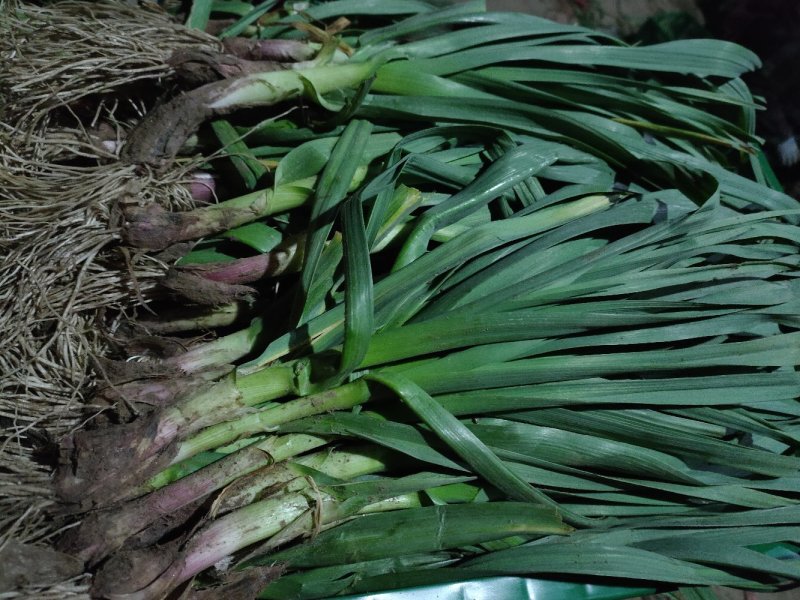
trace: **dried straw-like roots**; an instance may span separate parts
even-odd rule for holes
[[[136,167],[114,164],[97,167],[73,167],[38,164],[4,153],[0,170],[0,245],[4,250],[0,272],[0,334],[6,342],[0,350],[0,384],[4,393],[0,400],[0,416],[27,423],[40,423],[63,430],[56,422],[41,423],[51,411],[45,405],[55,405],[62,411],[79,400],[85,385],[84,377],[91,354],[104,346],[95,320],[101,311],[122,311],[144,297],[164,271],[164,265],[145,255],[130,255],[119,247],[118,207],[120,203],[150,204],[167,202],[173,210],[193,206],[187,189],[180,185],[180,172],[148,179]],[[9,395],[9,388],[21,389],[20,396]]]
[[[44,518],[44,511],[55,503],[49,467],[33,455],[48,450],[47,445],[82,424],[88,411],[101,411],[103,406],[92,407],[90,402],[97,378],[95,358],[108,353],[108,333],[115,325],[113,315],[125,313],[138,303],[147,300],[166,267],[147,255],[128,254],[119,244],[119,228],[114,226],[119,202],[152,203],[165,198],[175,207],[191,207],[191,201],[176,172],[172,179],[142,183],[142,177],[134,167],[117,165],[89,168],[48,168],[4,156],[0,172],[0,337],[4,342],[0,349],[0,504],[0,542],[18,538],[19,527],[34,531],[37,543],[46,539],[61,525]],[[70,597],[69,586],[57,592],[37,584],[23,598]]]
[[[172,211],[195,207],[187,187],[194,164],[184,164],[162,174],[117,161],[119,142],[146,108],[142,99],[163,87],[171,72],[167,60],[174,50],[188,47],[217,49],[218,42],[201,32],[185,30],[156,7],[136,8],[121,2],[64,1],[44,6],[0,0],[0,340],[0,552],[16,558],[28,556],[31,565],[43,560],[38,553],[64,524],[54,522],[47,510],[55,501],[46,454],[50,443],[83,424],[97,377],[94,358],[106,354],[116,318],[146,301],[167,267],[151,256],[126,251],[120,243],[121,206],[157,204]],[[87,598],[87,578],[56,558],[52,570],[62,578],[0,582],[2,598]],[[18,550],[22,542],[36,545],[30,556]]]
[[[219,51],[222,45],[215,38],[197,30],[189,30],[176,23],[154,3],[144,3],[139,7],[108,0],[95,2],[69,0],[42,7],[26,3],[9,3],[0,24],[0,120],[13,124],[20,139],[26,141],[19,148],[38,147],[34,142],[44,131],[62,127],[82,137],[89,137],[83,128],[97,110],[97,99],[113,94],[120,103],[136,94],[136,87],[151,82],[160,82],[174,73],[168,59],[177,49]]]
[[[49,469],[31,458],[44,437],[52,441],[82,424],[96,379],[93,359],[108,352],[107,332],[115,323],[108,315],[121,314],[147,299],[167,267],[145,254],[129,254],[119,244],[119,203],[151,204],[156,202],[176,210],[193,206],[187,189],[181,183],[181,172],[149,178],[135,167],[116,164],[94,167],[72,167],[26,161],[0,146],[0,337],[4,342],[0,349],[0,421],[4,425],[0,440],[0,515],[0,536],[15,533],[11,525],[21,518],[35,520],[40,538],[57,526],[41,518],[40,512],[54,502]],[[47,597],[38,591],[30,597]]]

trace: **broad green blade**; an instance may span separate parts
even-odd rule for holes
[[[405,266],[424,253],[430,238],[436,230],[456,222],[535,174],[545,166],[554,163],[557,157],[549,153],[540,153],[536,147],[520,146],[508,152],[494,162],[472,183],[446,201],[429,210],[419,219],[399,255],[395,267],[396,269]]]
[[[672,453],[688,460],[704,461],[761,474],[776,476],[792,476],[800,467],[800,458],[765,451],[758,448],[752,448],[686,432],[684,428],[668,423],[658,423],[658,413],[626,411],[608,411],[578,412],[561,409],[547,409],[541,412],[516,413],[512,418],[545,425],[555,426],[605,437],[611,437]]]
[[[320,177],[311,211],[310,230],[306,239],[305,262],[301,279],[301,294],[307,294],[313,284],[324,243],[331,230],[337,206],[343,200],[358,167],[361,163],[363,154],[372,128],[371,124],[364,121],[352,121],[347,127],[338,141]],[[308,310],[312,307],[305,303],[305,298],[301,295],[300,302],[304,304],[299,320],[301,324],[308,318]]]
[[[244,15],[238,20],[227,27],[217,35],[222,39],[229,37],[237,36],[243,33],[250,25],[254,23],[263,15],[270,10],[277,4],[277,0],[266,0],[253,7],[252,10]]]
[[[510,387],[437,395],[437,400],[456,415],[505,412],[561,406],[603,405],[664,406],[751,406],[776,400],[792,399],[800,395],[800,374],[778,371],[770,373],[755,373],[744,375],[721,375],[717,376],[610,380],[599,378]]]
[[[339,435],[359,437],[403,453],[406,455],[428,463],[456,470],[464,470],[461,466],[434,449],[419,430],[409,425],[389,421],[364,414],[333,413],[328,415],[298,420],[283,426],[281,431],[314,433],[322,435]]]
[[[451,414],[445,410],[422,389],[409,379],[397,374],[375,373],[367,377],[387,386],[399,396],[416,414],[424,422],[465,462],[477,473],[512,499],[558,508],[557,504],[523,480],[506,466],[490,449]],[[560,509],[566,520],[576,523],[583,522],[583,518]]]
[[[555,228],[562,224],[608,208],[612,202],[606,197],[594,196],[537,211],[530,215],[505,221],[492,222],[477,228],[468,235],[462,235],[426,254],[402,269],[394,272],[375,285],[374,298],[377,319],[376,325],[380,326],[380,316],[399,306],[409,304],[408,290],[416,289],[450,269],[461,264],[466,257]],[[295,349],[314,343],[314,348],[321,350],[329,348],[342,340],[343,307],[339,305],[308,323],[303,332],[287,334],[273,341],[260,356],[239,368],[244,373],[252,372]]]
[[[344,254],[345,300],[344,338],[342,356],[337,378],[342,379],[359,366],[366,354],[373,328],[373,286],[369,250],[361,206],[357,198],[351,198],[343,204],[341,217],[342,221]]]
[[[730,42],[707,39],[695,39],[670,42],[648,46],[625,47],[593,45],[571,45],[529,46],[519,43],[495,44],[471,50],[467,50],[445,57],[429,59],[421,64],[427,72],[445,75],[505,62],[517,62],[524,61],[587,66],[603,66],[639,70],[731,78],[737,77],[760,66],[759,58],[749,50]]]
[[[266,175],[267,170],[255,157],[229,121],[222,119],[211,122],[211,128],[226,154],[227,158],[241,182],[240,186],[243,190],[252,191],[261,178]]]
[[[698,585],[745,585],[747,580],[720,570],[670,558],[656,553],[629,547],[577,542],[577,543],[529,545],[493,553],[469,561],[462,567],[464,576],[470,577],[471,572],[476,571],[485,575],[545,573],[567,575],[596,575],[601,572],[604,576],[640,581],[686,583]]]
[[[571,529],[563,524],[552,509],[516,502],[491,502],[489,503],[435,506],[364,516],[321,534],[308,544],[272,555],[271,559],[286,561],[293,567],[316,567],[380,559],[388,557],[430,552],[472,545],[515,535],[539,536],[568,533]]]
[[[192,2],[191,8],[186,23],[186,27],[190,29],[198,29],[204,31],[211,13],[213,2],[212,0],[196,0]]]
[[[451,392],[471,389],[501,387],[637,372],[657,372],[732,366],[743,367],[790,367],[798,363],[800,334],[790,333],[741,342],[699,344],[685,348],[585,355],[573,354],[543,356],[527,359],[521,357],[548,352],[551,347],[546,341],[516,342],[473,348],[454,353],[442,359],[425,362],[419,365],[388,367],[383,371],[400,372],[414,380],[431,393]]]

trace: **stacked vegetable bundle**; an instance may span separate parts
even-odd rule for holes
[[[194,2],[189,24],[204,27],[210,15],[239,14],[222,32],[226,48],[291,48],[295,63],[271,70],[248,63],[205,83],[184,76],[181,89],[125,131],[120,164],[92,167],[122,169],[134,180],[146,171],[171,181],[176,156],[192,151],[218,201],[204,206],[196,189],[191,211],[124,198],[121,240],[108,239],[109,253],[128,246],[167,266],[142,298],[158,315],[128,326],[135,355],[101,363],[98,397],[116,402],[116,416],[64,438],[56,485],[63,504],[82,518],[58,543],[95,573],[93,595],[112,598],[160,598],[192,585],[194,597],[312,598],[498,575],[527,575],[768,589],[800,575],[794,545],[800,536],[798,498],[798,216],[796,201],[770,188],[753,130],[754,102],[737,76],[758,65],[754,55],[729,43],[700,40],[634,48],[599,33],[516,14],[484,13],[477,2],[438,10],[422,2],[335,1],[305,6]],[[208,78],[209,63],[193,56],[191,72]],[[192,338],[211,329],[216,337],[197,343]]]

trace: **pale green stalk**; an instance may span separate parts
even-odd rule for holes
[[[173,465],[201,452],[222,446],[241,437],[270,431],[285,423],[309,416],[335,410],[344,410],[358,405],[369,399],[370,395],[366,382],[360,380],[330,390],[289,401],[248,414],[234,421],[222,422],[207,428],[191,438],[182,442],[172,461]]]

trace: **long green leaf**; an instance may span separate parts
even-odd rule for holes
[[[580,575],[595,575],[601,572],[604,576],[644,581],[687,583],[702,585],[744,585],[747,580],[716,569],[674,559],[655,553],[628,547],[585,543],[569,544],[548,544],[530,545],[497,552],[468,561],[464,566],[463,575],[467,576],[473,570],[489,574],[523,574],[540,573]]]
[[[367,376],[385,385],[391,389],[463,460],[472,467],[474,471],[513,499],[542,505],[558,509],[558,505],[545,495],[521,479],[512,471],[481,441],[451,414],[445,410],[421,388],[411,380],[396,374],[374,373]],[[586,521],[578,515],[567,513],[561,512],[568,522],[580,523]]]
[[[336,377],[344,378],[361,363],[366,354],[373,328],[373,286],[368,244],[361,206],[357,198],[351,198],[343,204],[341,216],[342,220],[344,252],[345,302],[344,340],[341,363]]]
[[[332,227],[337,207],[344,198],[358,166],[361,164],[362,158],[372,127],[370,123],[363,121],[352,121],[346,128],[337,142],[321,175],[312,206],[310,228],[307,238],[305,254],[305,262],[301,279],[301,290],[306,294],[311,288],[325,241]],[[308,306],[304,306],[298,322],[303,323],[308,317]]]
[[[434,506],[365,516],[321,534],[304,546],[272,555],[273,560],[282,560],[295,567],[315,567],[380,559],[392,556],[416,554],[466,546],[515,535],[566,534],[571,529],[564,525],[552,509],[516,502],[493,502],[489,503]]]

